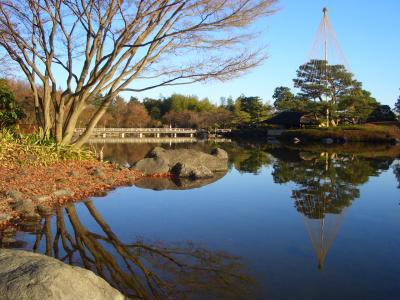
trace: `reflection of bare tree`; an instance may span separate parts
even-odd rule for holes
[[[242,299],[249,296],[249,287],[255,283],[245,272],[239,258],[224,252],[213,251],[198,247],[190,242],[167,247],[160,243],[149,244],[142,241],[137,241],[133,243],[125,243],[120,240],[96,209],[93,203],[89,201],[85,205],[93,222],[99,227],[101,233],[95,233],[84,226],[79,218],[74,205],[70,205],[65,208],[65,217],[62,208],[57,209],[55,219],[55,227],[52,232],[51,216],[45,216],[41,221],[41,228],[36,233],[36,238],[33,248],[34,253],[42,249],[46,255],[51,255],[69,264],[81,264],[86,268],[97,273],[126,295],[130,297],[143,299],[196,298],[215,298]]]

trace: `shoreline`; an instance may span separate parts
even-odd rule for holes
[[[79,160],[70,160],[66,161],[60,161],[46,166],[41,165],[6,163],[0,162],[0,229],[3,229],[11,225],[15,225],[26,220],[36,220],[46,215],[51,215],[56,208],[71,203],[77,202],[93,196],[104,196],[110,191],[116,188],[126,186],[131,186],[139,179],[145,177],[169,177],[169,174],[155,174],[151,176],[146,176],[140,172],[111,163],[101,162],[97,160],[77,161]]]
[[[388,126],[369,124],[362,126],[325,128],[289,129],[277,129],[262,127],[246,128],[238,129],[226,135],[229,138],[246,140],[265,139],[265,141],[272,138],[282,142],[293,142],[293,140],[304,143],[338,144],[353,143],[378,144],[395,144],[400,142],[400,127],[392,125]],[[269,130],[276,131],[281,131],[281,133],[272,135],[267,134]]]

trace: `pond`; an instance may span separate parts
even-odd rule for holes
[[[44,217],[39,223],[27,223],[0,233],[1,246],[29,250],[53,256],[67,263],[81,266],[94,271],[129,297],[143,299],[400,299],[400,208],[399,204],[400,146],[374,146],[356,145],[334,146],[309,145],[303,147],[295,145],[286,146],[232,142],[218,144],[202,143],[161,146],[168,148],[194,148],[207,151],[216,146],[223,148],[229,153],[229,172],[210,180],[198,182],[171,182],[164,178],[138,182],[137,186],[119,188],[102,197],[96,197],[58,209],[53,216]],[[121,144],[94,145],[107,159],[129,165],[142,158],[155,145]]]

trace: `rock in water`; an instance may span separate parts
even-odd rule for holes
[[[0,252],[0,291],[1,299],[36,300],[59,299],[57,300],[82,299],[92,300],[113,299],[126,299],[123,294],[113,288],[104,280],[90,271],[77,267],[67,265],[51,257],[24,251],[10,250],[2,250]]]
[[[184,178],[198,179],[205,178],[209,178],[213,177],[213,173],[206,167],[201,165],[199,166],[194,166],[186,164],[178,163],[177,163],[170,171],[174,176]]]
[[[166,173],[170,172],[179,177],[206,178],[211,176],[215,172],[226,172],[228,169],[228,154],[223,150],[218,148],[213,150],[211,154],[206,153],[190,149],[180,149],[168,150],[158,147],[156,147],[147,154],[145,158],[137,162],[132,168],[147,175],[158,173]]]
[[[218,158],[224,160],[228,160],[228,153],[224,150],[220,148],[214,148],[211,152],[210,154],[217,157]]]
[[[133,168],[136,170],[148,175],[159,173],[167,173],[171,170],[169,164],[166,160],[161,157],[155,157],[153,158],[145,158],[137,162]]]
[[[331,138],[325,138],[321,140],[323,141],[322,142],[325,144],[333,144],[334,142],[335,141]]]

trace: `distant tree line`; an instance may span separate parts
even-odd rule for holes
[[[202,128],[210,130],[217,128],[229,128],[233,126],[243,126],[259,122],[269,117],[273,112],[273,108],[262,101],[261,97],[247,97],[243,95],[234,100],[230,97],[220,99],[220,104],[214,104],[207,98],[201,99],[194,95],[173,94],[169,97],[145,98],[141,101],[134,96],[127,100],[119,95],[114,99],[98,123],[99,127],[159,127],[166,126],[179,127]],[[19,111],[14,121],[20,119],[19,124],[36,124],[36,115],[33,95],[27,82],[14,80],[2,80]],[[89,103],[78,119],[77,127],[86,127],[103,101],[103,95],[99,94],[90,98]],[[50,118],[55,118],[53,112]]]
[[[119,96],[114,99],[98,123],[99,127],[161,127],[165,126],[199,128],[211,130],[218,128],[229,128],[255,125],[269,118],[275,113],[288,110],[303,112],[310,121],[316,124],[328,125],[359,124],[368,121],[387,119],[392,120],[395,116],[388,106],[382,105],[367,91],[362,88],[361,82],[353,79],[353,75],[340,65],[331,66],[322,61],[312,61],[300,67],[293,85],[300,91],[295,95],[288,87],[277,87],[273,95],[273,106],[267,104],[259,97],[242,95],[235,99],[231,97],[221,97],[218,105],[205,98],[201,99],[194,95],[173,94],[169,97],[145,98],[141,101],[134,96],[127,100]],[[14,125],[19,119],[21,124],[36,124],[37,120],[34,100],[29,83],[24,81],[0,79],[0,106],[1,126]],[[89,103],[77,121],[77,127],[86,127],[103,101],[103,96],[99,94],[90,99]],[[400,96],[395,105],[394,111],[400,117]],[[53,112],[50,118],[55,118]]]
[[[213,129],[252,124],[268,118],[272,112],[272,107],[263,103],[262,99],[258,97],[247,97],[243,95],[234,100],[230,96],[226,101],[222,99],[219,105],[211,103],[208,98],[200,99],[194,95],[173,94],[168,97],[150,98],[146,97],[140,102],[138,98],[132,97],[127,101],[119,96],[114,100],[99,123],[100,126],[107,127],[164,127],[168,126],[175,127]],[[101,103],[101,95],[97,95],[91,102],[77,123],[84,128],[91,118],[91,116],[96,110],[97,105]]]

